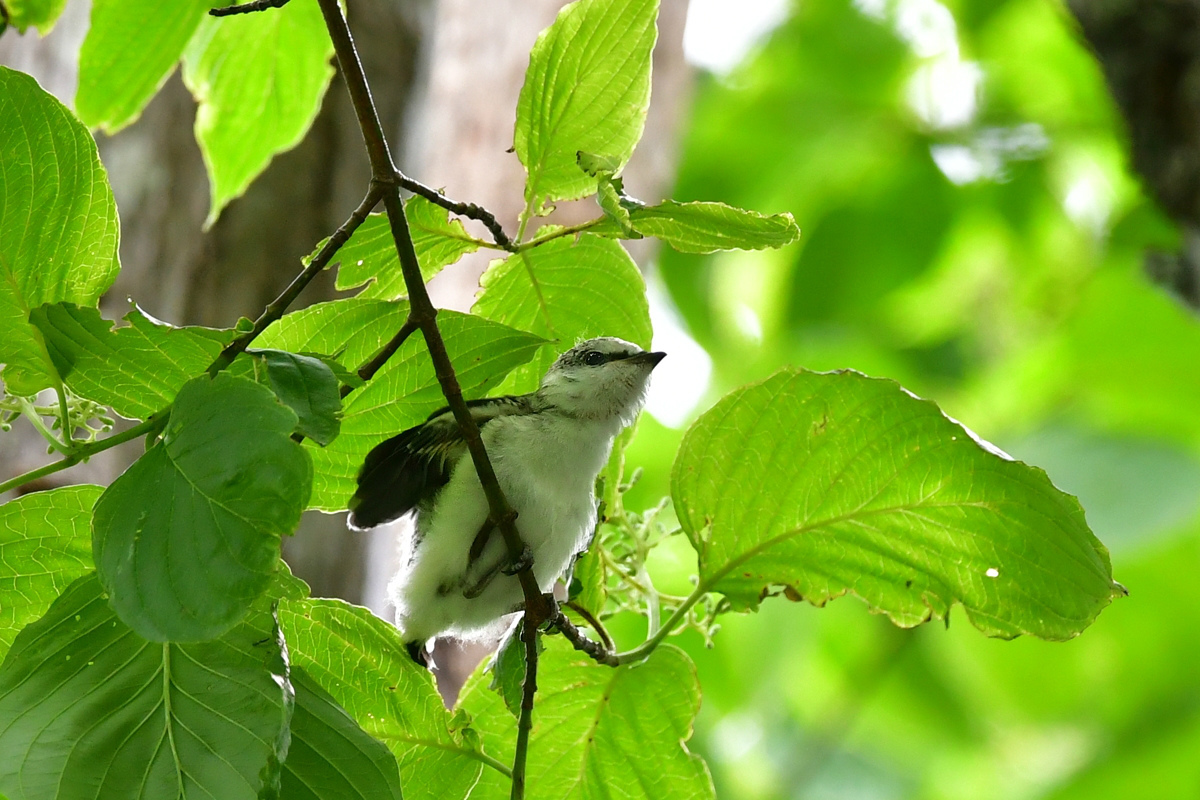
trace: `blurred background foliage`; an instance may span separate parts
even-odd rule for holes
[[[1200,580],[1200,413],[1200,328],[1184,306],[1143,277],[1144,253],[1178,247],[1178,232],[1143,193],[1128,167],[1126,133],[1099,69],[1063,5],[1047,0],[802,0],[731,70],[699,79],[674,198],[716,199],[765,212],[792,211],[803,230],[802,242],[783,251],[690,256],[663,250],[653,283],[712,361],[707,387],[672,387],[703,409],[724,392],[792,363],[818,370],[851,368],[896,379],[1021,460],[1044,467],[1058,486],[1080,497],[1094,530],[1112,551],[1115,576],[1131,590],[1078,639],[1064,644],[986,640],[956,614],[950,625],[899,631],[849,598],[820,609],[774,600],[753,616],[728,615],[711,651],[694,632],[677,638],[697,662],[705,699],[693,746],[709,759],[721,798],[1160,798],[1200,796]],[[626,505],[641,509],[669,491],[669,464],[683,430],[645,415],[627,457],[645,470]],[[687,546],[657,550],[652,570],[660,590],[686,592]],[[633,641],[638,623],[631,614],[613,625]]]

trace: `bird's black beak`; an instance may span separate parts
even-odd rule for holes
[[[653,369],[667,354],[664,352],[642,352],[628,358],[627,360],[636,363],[648,363]]]

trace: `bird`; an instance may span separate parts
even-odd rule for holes
[[[635,420],[643,405],[651,373],[666,355],[611,336],[583,340],[556,358],[533,393],[467,401],[505,498],[517,513],[516,526],[526,550],[515,564],[500,532],[490,520],[488,503],[460,428],[448,407],[434,412],[425,421],[376,445],[367,455],[358,475],[347,524],[362,531],[413,513],[415,524],[401,567],[387,586],[396,610],[396,623],[413,659],[426,664],[425,643],[437,636],[479,641],[502,634],[509,615],[520,609],[524,597],[515,571],[529,558],[539,589],[546,594],[589,543],[596,525],[595,480],[608,461],[614,438]]]

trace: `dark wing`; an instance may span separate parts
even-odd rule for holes
[[[453,467],[468,450],[457,423],[447,408],[433,414],[423,423],[382,442],[369,452],[357,478],[357,489],[350,503],[349,526],[362,530],[396,519],[434,496],[449,481]],[[531,407],[528,396],[481,399],[466,403],[481,430],[491,420],[504,415],[530,413]]]

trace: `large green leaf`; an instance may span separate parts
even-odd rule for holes
[[[395,758],[385,745],[368,735],[348,713],[299,666],[292,666],[290,676],[295,691],[295,706],[290,727],[291,740],[282,774],[281,797],[290,800],[401,800],[400,778]]]
[[[649,348],[652,333],[644,282],[634,262],[618,242],[584,233],[575,241],[568,237],[556,239],[492,265],[481,279],[482,291],[472,310],[476,314],[553,340],[557,346],[544,348],[537,358],[514,373],[504,389],[515,392],[533,391],[558,354],[581,339],[599,336],[615,336]]]
[[[961,602],[972,622],[988,635],[1010,637],[1025,633],[1059,641],[1079,634],[1122,589],[1113,582],[1107,549],[1090,532],[1078,501],[1056,489],[1042,471],[1012,460],[891,380],[872,379],[855,372],[821,373],[785,369],[763,382],[732,392],[695,423],[683,440],[673,469],[672,494],[680,522],[699,554],[701,586],[723,593],[739,608],[752,607],[780,585],[818,605],[850,591],[903,627],[946,616],[952,603]]]
[[[407,291],[387,216],[380,213],[370,215],[338,252],[337,257],[341,264],[337,276],[336,289],[350,289],[371,282],[358,296],[394,299],[407,296]],[[478,249],[479,243],[470,237],[459,220],[449,218],[447,211],[422,197],[414,196],[405,203],[405,213],[423,279],[427,281],[448,265],[455,263],[464,255]]]
[[[418,334],[410,337],[371,382],[346,398],[339,436],[327,447],[321,448],[305,442],[315,466],[311,507],[329,511],[344,510],[355,489],[356,476],[366,455],[377,443],[420,422],[445,403],[422,337]],[[471,315],[444,311],[439,314],[439,327],[464,395],[470,398],[483,396],[498,385],[510,371],[527,362],[544,342],[541,338]]]
[[[255,800],[279,780],[278,762],[287,751],[287,722],[291,712],[291,692],[279,637],[265,597],[244,621],[217,640],[189,645],[145,641],[116,618],[94,573],[72,583],[45,616],[19,633],[0,671],[0,792],[24,800],[89,797],[99,800],[157,800],[161,798],[206,797],[228,800]]]
[[[136,120],[144,107],[168,78],[208,9],[215,4],[214,0],[174,0],[165,4],[159,0],[96,0],[92,3],[90,28],[79,53],[79,83],[75,103],[76,112],[87,125],[113,132]]]
[[[30,322],[40,331],[51,362],[68,387],[77,394],[112,407],[121,416],[133,419],[143,419],[168,406],[184,383],[204,371],[234,336],[234,331],[195,327],[177,328],[151,319],[136,308],[125,316],[128,326],[115,329],[94,308],[80,308],[72,304],[56,304],[38,307],[30,313]]]
[[[295,664],[301,667],[370,734],[385,743],[397,759],[407,800],[450,800],[467,797],[488,760],[464,732],[455,728],[428,671],[411,661],[396,629],[364,609],[331,598],[282,602],[278,614]]]
[[[700,202],[680,203],[668,200],[658,205],[635,208],[630,211],[630,225],[641,235],[658,237],[680,252],[702,254],[731,249],[755,250],[781,247],[795,242],[799,236],[799,230],[790,214],[765,215],[716,202]]]
[[[42,37],[47,35],[53,27],[66,5],[66,0],[8,0],[5,4],[9,21],[19,32],[24,33],[30,25],[36,27]]]
[[[32,77],[0,66],[0,364],[4,364],[4,380],[9,393],[29,395],[56,382],[38,334],[26,323],[30,309],[42,304],[65,301],[93,307],[120,270],[117,257],[118,223],[114,201],[92,137],[61,103],[40,88]]]
[[[222,374],[213,379],[205,375],[186,384],[176,398],[163,438],[109,487],[95,507],[93,548],[99,575],[120,618],[143,637],[157,641],[192,641],[214,638],[236,623],[267,586],[276,568],[281,537],[294,531],[309,496],[312,464],[290,436],[297,422],[295,412],[278,402],[270,390],[248,379]]]
[[[629,159],[642,133],[650,97],[651,55],[656,39],[657,0],[580,0],[565,7],[552,25],[540,34],[530,54],[530,62],[518,100],[514,142],[516,153],[528,172],[525,194],[528,207],[540,215],[547,200],[580,198],[596,190],[596,180],[581,170],[576,159],[580,151],[605,157],[615,172]]]
[[[194,130],[209,172],[212,200],[207,224],[212,224],[226,204],[240,196],[276,153],[287,150],[301,141],[316,115],[333,72],[329,62],[333,50],[317,2],[299,2],[265,13],[205,18],[184,52],[183,79],[199,104]]]
[[[92,507],[103,490],[100,486],[80,485],[27,494],[0,506],[0,659],[8,649],[17,633],[27,624],[41,616],[67,585],[92,568],[90,537]]]
[[[570,647],[562,637],[546,637],[546,650],[539,661],[538,687],[528,759],[530,765],[526,797],[531,799],[608,797],[654,800],[716,797],[704,762],[685,748],[700,704],[700,689],[694,665],[682,651],[671,645],[659,646],[647,661],[614,669],[600,665]],[[471,714],[485,750],[502,761],[511,760],[516,724],[495,693],[488,688],[489,677],[477,671],[465,688],[458,707]],[[472,800],[491,800],[509,796],[505,783],[485,778]]]

